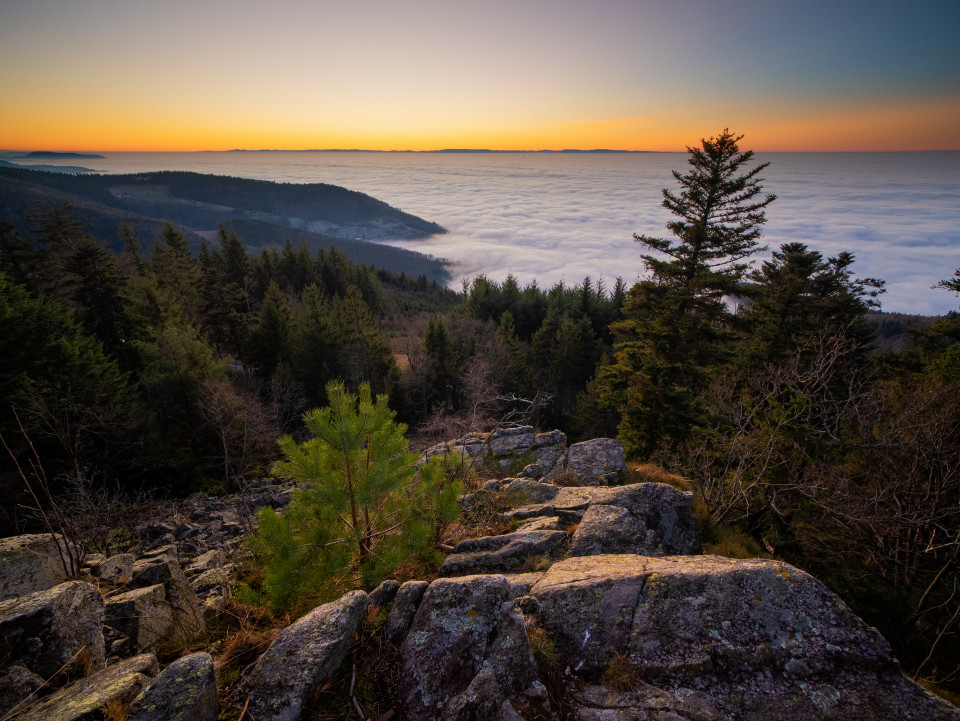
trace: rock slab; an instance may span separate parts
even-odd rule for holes
[[[137,649],[142,651],[153,646],[159,641],[170,636],[174,627],[174,610],[167,601],[164,587],[161,583],[144,588],[136,589],[111,597],[107,598],[105,621],[107,625],[130,638]]]
[[[158,663],[154,656],[145,654],[115,664],[53,694],[31,708],[22,715],[17,716],[18,721],[98,721],[104,717],[102,710],[109,704],[113,703],[123,707],[128,706],[149,684],[158,671]]]
[[[519,568],[529,561],[538,557],[558,558],[566,548],[567,536],[564,531],[544,530],[533,530],[467,540],[460,543],[444,561],[438,574],[445,577],[478,573],[506,571]]]
[[[618,440],[609,438],[597,438],[570,445],[567,456],[566,472],[575,476],[580,486],[596,486],[611,485],[627,479],[628,471],[624,449]]]
[[[67,665],[73,668],[63,669],[67,674],[88,673],[101,669],[105,662],[105,648],[102,628],[104,621],[104,602],[97,588],[89,584],[77,581],[71,581],[47,590],[36,592],[0,603],[0,636],[4,641],[4,647],[0,651],[0,661],[3,665],[18,664],[45,678],[49,678]]]
[[[34,592],[46,590],[66,581],[67,575],[57,549],[57,545],[49,534],[30,534],[0,539],[0,602]]]
[[[487,649],[499,624],[501,608],[509,595],[509,583],[502,575],[476,575],[434,581],[426,591],[401,648],[402,659],[401,682],[408,717],[422,721],[441,718],[443,708],[455,697],[465,692],[482,668]]]
[[[684,718],[718,718],[785,721],[903,719],[960,720],[960,712],[902,676],[885,640],[851,612],[842,601],[810,575],[781,562],[762,560],[734,560],[713,556],[649,557],[625,554],[570,558],[553,565],[530,592],[537,601],[536,613],[574,674],[587,678],[606,669],[615,656],[627,657],[642,678],[669,694],[702,694],[710,703],[698,701]],[[617,713],[600,714],[597,708],[615,708],[597,704],[598,692],[594,691],[586,719],[661,718]],[[639,708],[654,696],[620,698],[615,703]]]
[[[333,602],[318,607],[282,631],[258,661],[244,681],[244,687],[250,699],[249,711],[257,721],[297,721],[308,711],[310,701],[327,680],[335,673],[346,654],[368,605],[367,595],[361,591],[354,591]]]
[[[217,683],[213,660],[208,653],[194,653],[171,663],[136,700],[127,721],[216,721],[219,714]]]

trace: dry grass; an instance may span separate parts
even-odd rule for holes
[[[130,707],[122,702],[120,699],[111,699],[99,710],[103,715],[104,721],[125,721],[129,717]]]
[[[521,493],[508,491],[488,491],[480,490],[473,494],[473,504],[463,512],[459,521],[450,525],[444,535],[444,542],[453,545],[467,539],[506,533],[516,528],[516,523],[499,518],[499,514],[511,509],[525,505],[529,500]]]
[[[524,565],[525,570],[529,572],[541,572],[546,571],[553,565],[553,561],[546,555],[542,554],[530,557]]]
[[[652,463],[640,463],[629,468],[629,475],[628,479],[630,483],[641,483],[650,482],[663,483],[674,487],[685,492],[689,492],[693,490],[690,480],[678,475],[671,473]]]
[[[704,534],[703,553],[722,556],[734,559],[773,558],[772,554],[765,552],[755,540],[735,527],[723,525],[715,525],[710,528],[708,532]]]
[[[550,703],[550,710],[539,708],[524,709],[524,717],[535,721],[560,719],[564,721],[575,718],[574,705],[571,698],[571,687],[570,680],[566,675],[567,663],[547,631],[532,617],[527,617],[525,623],[526,631],[537,668],[539,679],[547,689]]]
[[[565,663],[554,642],[545,629],[537,623],[536,619],[532,617],[527,617],[525,622],[526,630],[535,661],[541,672],[548,675],[557,674],[562,674]]]
[[[630,659],[628,655],[623,653],[616,653],[610,661],[603,675],[604,683],[614,691],[625,692],[637,688],[643,681],[640,670]]]
[[[960,693],[955,692],[938,685],[934,682],[930,680],[922,678],[917,678],[916,682],[929,691],[944,699],[954,705],[960,707]]]
[[[274,618],[264,606],[254,606],[245,604],[233,599],[227,599],[219,609],[214,623],[208,626],[208,633],[212,639],[207,648],[214,658],[225,714],[220,718],[237,718],[244,701],[236,696],[237,682],[245,671],[251,667],[277,636],[291,621],[290,617]]]

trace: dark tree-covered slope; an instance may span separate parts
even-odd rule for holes
[[[201,237],[209,237],[222,222],[241,230],[246,244],[252,248],[282,244],[286,237],[314,248],[335,246],[354,261],[442,281],[448,278],[442,262],[425,255],[365,241],[397,239],[414,239],[445,232],[442,227],[396,209],[368,195],[327,184],[286,184],[185,172],[163,172],[122,175],[76,175],[0,167],[0,220],[8,220],[26,235],[30,231],[25,215],[41,207],[69,202],[74,207],[74,217],[84,223],[92,234],[106,239],[118,250],[121,246],[117,231],[120,222],[132,225],[146,248],[151,246],[165,220],[180,225],[190,244],[197,247]]]

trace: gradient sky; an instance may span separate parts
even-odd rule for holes
[[[305,0],[0,0],[0,148],[27,150],[185,150],[245,148],[320,148],[425,149],[480,147],[503,149],[596,148],[678,150],[726,127],[746,135],[746,146],[758,150],[960,150],[960,1],[792,0]]]

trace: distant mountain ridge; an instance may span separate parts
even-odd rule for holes
[[[103,159],[105,156],[95,153],[67,152],[49,151],[34,151],[13,157],[21,159]]]
[[[237,148],[228,150],[218,151],[210,150],[197,152],[220,153],[300,152],[323,153],[385,153],[438,154],[451,153],[519,154],[637,154],[667,152],[671,151],[633,150],[607,149],[602,148],[590,149],[563,149],[559,150],[545,149],[528,149],[512,150],[473,148],[451,148],[432,150],[406,150],[402,149],[388,150],[338,148],[326,149],[250,149]]]
[[[443,282],[450,278],[442,261],[419,253],[369,242],[373,240],[416,239],[447,231],[441,226],[406,213],[368,195],[329,184],[292,184],[177,171],[166,171],[118,175],[54,173],[0,166],[0,219],[13,223],[25,236],[30,234],[25,215],[49,204],[72,203],[75,217],[86,224],[92,234],[105,239],[118,250],[121,244],[117,232],[118,223],[130,223],[148,249],[165,221],[176,223],[195,247],[222,223],[235,227],[251,248],[282,244],[287,237],[296,243],[304,242],[313,250],[334,245],[354,261]]]

